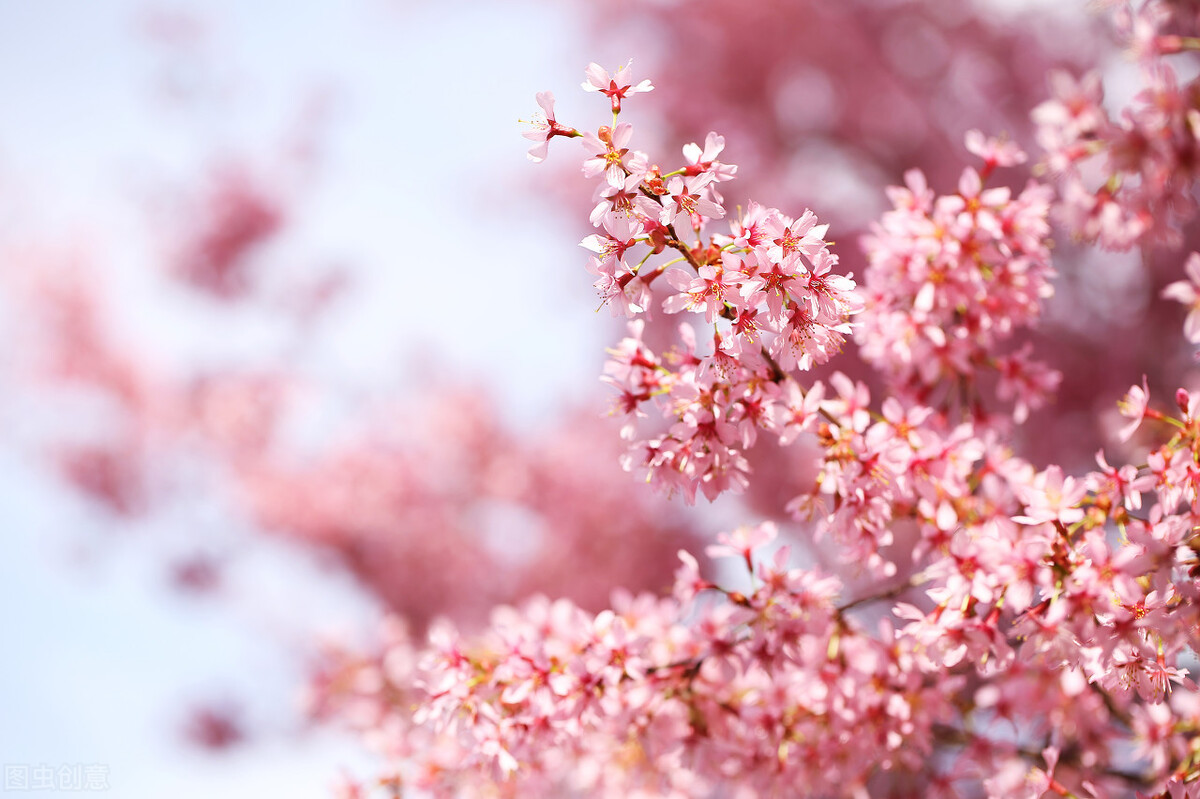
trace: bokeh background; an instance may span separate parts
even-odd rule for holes
[[[415,373],[487,383],[506,416],[533,419],[571,392],[595,393],[601,332],[579,308],[591,302],[590,287],[581,281],[568,217],[535,195],[518,117],[532,115],[534,93],[551,84],[577,86],[587,52],[580,18],[558,4],[462,2],[431,4],[366,0],[298,4],[3,1],[0,7],[0,227],[6,284],[0,315],[6,334],[0,406],[0,632],[0,762],[19,765],[105,764],[114,797],[327,796],[340,766],[361,764],[365,756],[356,738],[304,729],[300,699],[314,635],[353,637],[375,627],[380,607],[348,577],[283,544],[252,537],[218,495],[173,496],[148,514],[123,519],[67,485],[35,454],[46,437],[78,423],[77,406],[50,401],[51,389],[18,383],[29,323],[39,312],[13,284],[37,269],[76,268],[123,348],[173,374],[228,365],[283,362],[347,396],[420,388]],[[298,336],[259,307],[241,313],[173,286],[161,262],[215,178],[229,170],[250,176],[286,208],[288,235],[263,252],[274,287],[345,274],[347,290],[308,331],[301,355],[281,351]],[[208,551],[238,552],[216,592],[179,591],[173,570],[197,537]],[[236,746],[197,746],[221,735],[244,736]]]

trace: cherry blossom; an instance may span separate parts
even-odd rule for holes
[[[1188,276],[1188,280],[1174,282],[1165,287],[1161,293],[1164,298],[1177,301],[1188,307],[1188,313],[1184,327],[1184,333],[1187,339],[1194,343],[1200,343],[1200,294],[1197,290],[1200,286],[1200,253],[1191,253],[1185,264],[1185,270]]]
[[[576,130],[560,125],[555,118],[553,92],[538,92],[536,99],[542,111],[530,122],[532,129],[523,133],[524,137],[536,143],[530,148],[527,154],[531,161],[540,162],[544,160],[548,152],[549,140],[555,136],[575,137],[580,135]]]
[[[639,82],[634,82],[632,67],[632,58],[626,64],[620,67],[612,74],[595,63],[590,63],[585,71],[587,79],[582,85],[586,91],[599,91],[610,98],[613,113],[618,114],[621,110],[621,101],[628,95],[650,91],[654,88],[649,79],[644,79]]]

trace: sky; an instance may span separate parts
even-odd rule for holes
[[[554,87],[567,114],[585,103],[573,97],[588,59],[583,32],[565,4],[364,0],[299,3],[176,3],[0,0],[0,240],[77,252],[120,315],[121,332],[167,368],[197,359],[233,363],[270,351],[280,343],[251,320],[215,323],[203,308],[164,296],[148,224],[164,191],[194,182],[208,163],[231,154],[277,169],[301,114],[320,118],[314,163],[293,173],[297,233],[274,259],[343,264],[353,271],[352,299],[325,318],[304,369],[333,384],[375,389],[403,387],[413,360],[445,376],[485,381],[514,419],[534,419],[567,395],[594,395],[603,337],[577,245],[583,227],[538,194],[550,168],[528,164],[519,121],[535,112],[534,92]],[[370,771],[358,741],[329,731],[304,731],[299,712],[306,646],[317,635],[369,636],[379,610],[343,578],[286,548],[249,535],[220,503],[200,496],[131,526],[120,526],[60,487],[29,451],[39,432],[65,423],[52,404],[9,385],[0,401],[0,525],[6,544],[0,563],[0,765],[0,795],[9,771],[99,765],[114,797],[325,797],[340,768]],[[241,556],[218,599],[181,595],[167,586],[162,567],[181,528],[241,542]],[[200,698],[242,702],[251,740],[223,755],[198,752],[182,742],[179,730],[190,703]],[[0,298],[0,331],[21,309]],[[16,360],[21,346],[10,338],[0,365]]]

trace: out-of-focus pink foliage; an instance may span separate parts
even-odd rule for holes
[[[116,515],[127,517],[149,511],[172,480],[169,464],[183,458],[200,459],[221,479],[202,488],[232,497],[250,524],[322,554],[352,571],[371,594],[418,629],[440,614],[469,625],[482,622],[493,605],[540,593],[568,596],[587,608],[601,608],[617,584],[651,591],[668,583],[676,549],[689,542],[695,523],[671,504],[632,485],[617,463],[621,448],[598,409],[564,409],[561,419],[520,430],[505,421],[483,387],[469,387],[462,375],[448,381],[414,372],[407,396],[384,404],[388,412],[368,411],[354,432],[303,451],[291,446],[282,428],[305,396],[322,389],[278,365],[256,370],[164,369],[155,366],[151,348],[123,345],[109,328],[104,293],[85,270],[44,268],[25,286],[29,351],[25,364],[46,390],[82,393],[104,406],[104,421],[81,434],[47,442],[63,477]],[[187,239],[181,251],[209,264],[212,242],[244,241],[243,194],[220,190],[211,217],[200,221],[201,235]],[[238,275],[241,288],[250,287],[256,261],[249,249],[221,249],[222,268],[211,275]],[[175,579],[184,587],[218,585],[219,563],[206,555],[203,562],[176,569]],[[238,309],[280,314],[280,305],[253,293],[217,294]],[[181,283],[205,294],[214,284],[177,271]],[[303,321],[320,305],[300,303],[285,309]],[[176,482],[171,490],[192,490]],[[582,573],[572,564],[589,563]]]
[[[185,735],[191,743],[198,747],[215,752],[223,751],[235,746],[243,740],[245,736],[239,712],[235,707],[219,704],[194,707],[185,724]]]
[[[176,267],[181,278],[201,290],[225,299],[236,298],[249,290],[250,266],[256,250],[278,232],[284,221],[280,205],[242,169],[227,166],[216,170],[203,194],[195,203],[199,206],[188,215],[193,221],[177,256]]]
[[[575,412],[550,427],[518,433],[502,424],[483,391],[431,385],[430,398],[399,405],[348,441],[319,456],[288,462],[266,458],[239,464],[240,490],[259,523],[266,529],[337,553],[387,606],[421,628],[435,615],[480,622],[498,601],[540,593],[571,596],[586,607],[602,607],[615,584],[650,589],[664,585],[676,549],[688,540],[688,522],[667,502],[644,495],[615,464],[620,448],[594,412]],[[582,571],[569,564],[588,563]]]

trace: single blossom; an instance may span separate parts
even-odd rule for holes
[[[599,91],[610,98],[613,114],[621,112],[621,102],[627,95],[650,91],[654,88],[649,79],[634,83],[631,58],[624,66],[619,67],[612,75],[594,62],[589,64],[585,71],[587,79],[581,86],[587,91]]]
[[[713,181],[712,174],[707,173],[687,178],[675,177],[670,180],[660,217],[662,225],[673,225],[682,216],[692,228],[699,228],[703,219],[719,219],[724,217],[725,213],[724,209],[705,195],[705,189]]]
[[[1184,325],[1184,332],[1187,339],[1194,343],[1200,343],[1200,253],[1191,253],[1185,264],[1185,269],[1188,279],[1174,282],[1166,286],[1161,293],[1163,298],[1177,301],[1188,307],[1188,313]]]
[[[555,118],[554,106],[555,100],[552,92],[547,91],[537,93],[536,98],[541,110],[530,122],[532,129],[521,134],[526,138],[535,142],[534,146],[530,148],[527,155],[531,161],[542,162],[546,157],[550,138],[557,136],[575,137],[580,135],[575,129],[561,125]]]
[[[1117,434],[1120,441],[1128,441],[1143,422],[1148,408],[1149,395],[1147,378],[1144,374],[1142,386],[1133,385],[1126,395],[1117,405],[1121,414],[1131,420]]]
[[[1000,138],[986,137],[980,130],[974,129],[965,133],[965,144],[967,150],[983,159],[985,163],[985,170],[989,172],[996,167],[1008,167],[1025,163],[1028,157],[1026,153],[1013,141]]]

